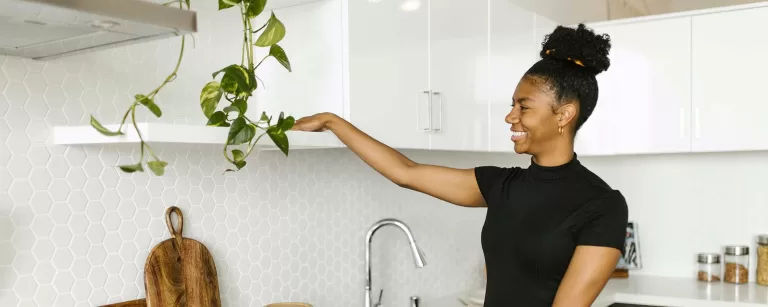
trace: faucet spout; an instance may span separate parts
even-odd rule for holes
[[[365,303],[365,307],[371,307],[372,302],[371,299],[371,287],[372,283],[371,278],[371,244],[373,236],[380,228],[389,225],[395,226],[401,229],[406,235],[409,241],[414,258],[415,264],[417,268],[422,268],[427,264],[423,253],[416,243],[416,242],[409,227],[401,221],[394,219],[384,219],[374,224],[369,230],[366,236],[365,252],[366,272]]]

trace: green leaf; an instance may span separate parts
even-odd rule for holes
[[[233,163],[237,168],[239,170],[243,168],[247,164],[246,161],[235,161],[237,162]]]
[[[239,108],[233,105],[231,105],[229,106],[224,108],[223,111],[224,113],[237,112],[239,113],[240,112]]]
[[[263,11],[267,2],[267,0],[246,0],[248,4],[248,6],[246,10],[246,14],[249,18],[253,18],[261,14]]]
[[[242,161],[244,160],[245,156],[244,152],[240,150],[236,149],[234,150],[232,150],[233,159],[235,162]]]
[[[162,176],[164,173],[164,169],[168,164],[167,162],[163,161],[150,161],[146,163],[148,164],[147,165],[154,174],[158,176]]]
[[[103,135],[108,136],[115,136],[122,135],[124,134],[120,131],[111,131],[109,130],[105,127],[97,120],[92,116],[91,115],[90,124],[90,125]]]
[[[244,99],[236,99],[232,104],[232,106],[236,107],[239,111],[241,116],[244,116],[248,108],[248,105],[246,100]]]
[[[251,81],[251,85],[250,92],[252,92],[257,89],[258,85],[257,79],[255,75],[255,69],[249,71],[249,77]]]
[[[154,100],[151,98],[141,94],[137,94],[134,99],[149,109],[156,117],[160,117],[162,116],[162,112],[159,107],[155,104]]]
[[[139,164],[131,165],[122,165],[118,167],[124,172],[127,173],[142,172],[144,171],[143,167],[141,163],[137,163]]]
[[[202,110],[206,118],[210,119],[212,114],[214,113],[223,94],[221,90],[221,84],[216,81],[212,81],[205,85],[201,92],[200,97],[200,102]]]
[[[278,117],[277,124],[276,122],[275,128],[280,129],[282,126],[284,119],[284,112],[281,112]]]
[[[293,127],[295,123],[295,119],[291,116],[287,116],[289,117],[285,118],[280,128],[283,131],[288,131]]]
[[[187,9],[190,9],[191,8],[190,4],[190,0],[185,0],[186,6],[187,4]]]
[[[248,107],[247,103],[245,99],[237,99],[229,106],[224,108],[223,113],[238,112],[238,117],[244,117]]]
[[[247,143],[252,140],[256,133],[256,129],[251,125],[247,124],[244,118],[240,117],[233,121],[232,125],[230,128],[228,138],[228,145],[238,145]]]
[[[275,44],[271,46],[270,50],[269,55],[273,57],[284,67],[290,72],[292,71],[291,66],[291,65],[285,52],[283,48],[276,44]]]
[[[268,122],[267,123],[271,120],[270,119],[267,115],[266,112],[262,112],[262,114],[260,120],[260,121],[264,122]]]
[[[289,151],[289,142],[287,136],[284,131],[276,127],[270,127],[267,131],[267,133],[272,140],[279,149],[287,156]]]
[[[271,46],[279,42],[284,38],[286,31],[285,27],[281,21],[279,21],[273,12],[264,31],[256,41],[254,44],[260,47],[266,47]]]
[[[243,0],[219,0],[218,2],[219,6],[219,10],[227,9],[228,8],[232,7],[237,4],[241,2]]]
[[[229,126],[229,123],[227,123],[227,116],[224,112],[220,111],[217,111],[212,114],[207,124],[207,126],[212,126],[225,127]]]
[[[250,96],[252,83],[251,74],[243,67],[239,65],[231,65],[221,70],[214,73],[213,74],[214,79],[219,73],[224,72],[220,86],[222,90],[228,93],[234,94],[240,97]]]

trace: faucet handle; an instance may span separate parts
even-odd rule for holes
[[[381,307],[382,305],[382,301],[383,291],[385,290],[381,289],[380,292],[379,296],[378,301],[375,305],[374,303],[374,307]]]

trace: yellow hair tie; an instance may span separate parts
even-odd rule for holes
[[[580,60],[576,60],[571,58],[566,58],[569,60],[578,65],[582,67],[586,67],[585,66]],[[553,51],[555,50],[553,49],[549,49],[551,50],[547,50],[544,52],[548,55]]]

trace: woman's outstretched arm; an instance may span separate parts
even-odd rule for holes
[[[456,205],[468,207],[482,207],[486,205],[478,186],[473,169],[459,169],[439,166],[420,164],[409,159],[399,152],[369,136],[345,120],[331,113],[323,113],[299,119],[294,126],[293,130],[308,131],[321,131],[330,130],[351,150],[370,166],[391,181],[399,186],[427,194]]]

